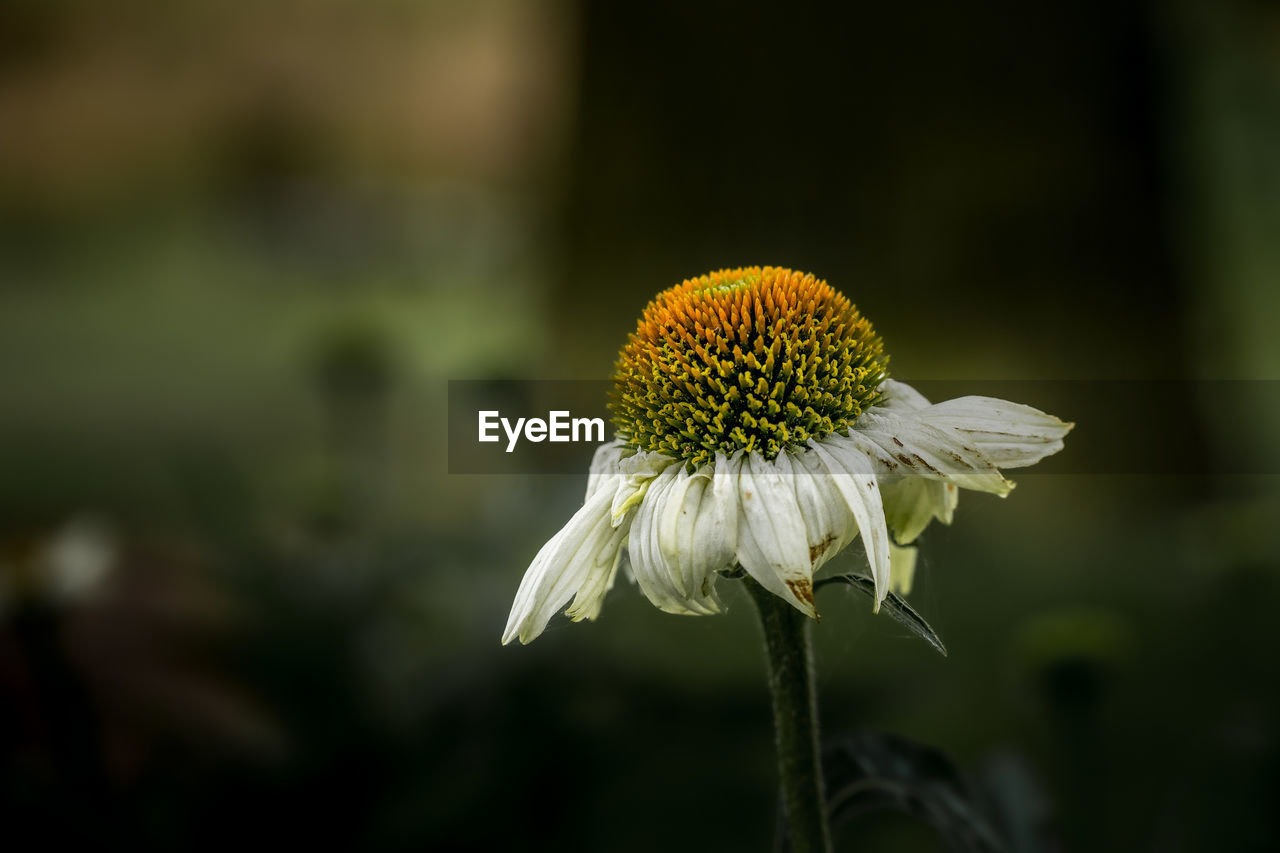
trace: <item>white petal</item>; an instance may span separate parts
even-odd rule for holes
[[[502,639],[505,645],[518,636],[522,643],[529,643],[542,632],[552,615],[584,588],[595,589],[600,583],[600,575],[608,576],[616,565],[617,554],[627,530],[613,528],[609,511],[612,496],[606,491],[598,491],[538,553],[522,579]],[[596,603],[585,600],[574,608],[585,612]]]
[[[620,440],[615,440],[599,446],[594,454],[589,470],[587,489],[584,501],[590,498],[596,490],[606,483],[616,487],[616,478],[620,473],[619,465],[625,450],[625,444]]]
[[[884,396],[884,401],[874,410],[898,413],[907,413],[929,407],[930,403],[920,392],[905,383],[891,379],[885,381],[879,389]]]
[[[619,470],[624,475],[641,479],[654,476],[679,461],[674,458],[658,452],[638,452],[630,456],[625,456],[619,463]]]
[[[719,571],[732,567],[737,561],[739,515],[737,481],[743,460],[741,451],[730,457],[718,452],[715,462],[702,468],[689,477],[690,482],[684,493],[675,543],[661,542],[664,558],[670,563],[683,581],[686,612],[718,613],[722,608],[715,586]]]
[[[641,503],[650,484],[655,477],[673,466],[680,464],[677,460],[659,453],[646,452],[635,454],[622,460],[619,464],[620,475],[611,506],[611,515],[615,526],[621,524],[623,519]]]
[[[659,555],[681,599],[681,603],[689,612],[714,613],[720,609],[708,582],[708,574],[732,563],[732,555],[726,549],[721,529],[722,521],[714,500],[710,465],[689,474],[685,465],[680,465],[674,481],[665,493],[657,522]]]
[[[679,614],[698,614],[710,612],[691,600],[684,590],[684,580],[679,567],[671,558],[679,537],[679,519],[684,488],[688,479],[683,465],[673,465],[653,479],[635,516],[628,547],[632,568],[641,590],[654,605],[667,612]]]
[[[882,477],[880,483],[886,518],[896,542],[905,545],[915,541],[934,518],[950,525],[958,502],[958,487],[953,483],[917,476]],[[906,416],[931,408],[931,404],[925,396],[905,383],[887,379],[881,389],[885,396],[885,402],[874,410]],[[880,466],[882,471],[893,463],[902,464],[890,454],[878,450],[878,455],[886,458],[889,462]]]
[[[829,472],[833,483],[842,497],[862,536],[876,589],[876,610],[888,593],[891,575],[889,556],[889,538],[882,501],[873,463],[862,446],[872,447],[870,442],[857,436],[851,431],[851,438],[832,434],[823,439],[809,442],[809,446]]]
[[[921,420],[924,410],[902,415],[885,414],[875,408],[859,418],[850,435],[868,439],[882,451],[872,455],[872,460],[892,474],[921,476],[931,479],[951,481],[962,487],[1005,496],[1012,490],[1013,484],[1006,480],[989,460],[959,433],[953,430],[944,431]]]
[[[805,527],[796,497],[789,457],[784,453],[771,463],[756,451],[745,456],[738,479],[738,490],[740,513],[738,528],[738,560],[746,571],[759,583],[809,616],[816,617],[812,587],[812,573]]]
[[[716,499],[711,465],[706,465],[691,475],[685,475],[689,484],[684,488],[679,510],[676,540],[671,543],[663,542],[663,548],[668,560],[676,565],[691,609],[700,609],[707,612],[719,612],[721,608],[714,589],[717,571],[730,567],[734,561],[734,554],[726,535],[725,514]]]
[[[950,525],[958,500],[958,489],[955,483],[914,476],[882,478],[881,485],[885,516],[897,543],[904,545],[914,542],[934,518]]]
[[[892,588],[895,593],[904,596],[908,595],[912,588],[918,555],[917,548],[891,545],[890,558],[892,566],[893,576]]]
[[[664,504],[658,511],[658,544],[661,555],[668,567],[675,587],[681,597],[688,598],[691,576],[690,547],[698,505],[703,491],[708,483],[706,477],[688,474],[686,466],[680,465],[674,479],[663,500]]]
[[[829,469],[812,449],[807,449],[791,457],[797,501],[806,530],[812,572],[816,572],[823,564],[837,554],[858,535],[858,528]]]
[[[713,499],[720,518],[720,531],[731,562],[737,549],[739,514],[738,482],[745,455],[740,451],[736,451],[731,457],[717,452],[713,474]]]
[[[1061,450],[1064,438],[1074,425],[1026,405],[988,397],[968,396],[939,403],[919,412],[920,420],[937,428],[957,430],[965,437],[965,441],[993,463],[1002,467],[1022,467],[1034,464],[1044,458]]]
[[[610,542],[602,549],[597,558],[599,562],[579,589],[570,606],[564,613],[575,622],[585,619],[594,620],[599,616],[605,595],[612,589],[623,554],[622,544],[625,540],[630,528],[629,523],[616,528]],[[607,558],[611,552],[613,556],[611,561]],[[601,570],[607,565],[607,571]]]

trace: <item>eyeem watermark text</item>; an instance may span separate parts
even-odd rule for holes
[[[575,442],[591,442],[602,443],[604,439],[604,420],[600,418],[572,418],[567,410],[550,411],[546,420],[539,418],[517,418],[513,424],[496,410],[483,410],[478,412],[479,431],[477,439],[481,442],[500,442],[499,427],[507,435],[506,453],[513,452],[522,434],[526,440],[537,443],[547,440],[554,443]]]
[[[1044,461],[1017,479],[1063,474],[1224,475],[1280,475],[1280,452],[1273,438],[1280,415],[1280,380],[994,380],[964,379],[931,381],[904,377],[928,399],[945,400],[968,395],[983,395],[1022,402],[1079,424],[1063,452]],[[614,387],[610,380],[453,380],[449,380],[447,462],[449,474],[540,474],[584,476],[596,447],[611,437],[607,404]],[[1230,425],[1237,452],[1222,455],[1214,449],[1223,425]],[[1163,425],[1154,433],[1141,427],[1154,422]]]

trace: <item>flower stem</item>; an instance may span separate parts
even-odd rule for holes
[[[809,637],[809,618],[747,576],[743,581],[758,610],[768,659],[768,678],[772,701],[782,799],[792,850],[798,853],[825,853],[831,849],[818,745],[818,730],[812,656]]]

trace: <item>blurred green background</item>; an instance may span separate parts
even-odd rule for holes
[[[508,606],[529,559],[581,502],[582,476],[449,476],[444,452],[448,379],[602,379],[648,298],[681,279],[723,266],[772,263],[815,272],[851,297],[884,335],[896,375],[921,379],[1280,380],[1280,11],[1249,0],[908,6],[503,0],[289,0],[273,3],[5,0],[0,22],[0,841],[88,841],[148,848],[327,843],[364,849],[768,849],[776,799],[767,694],[753,613],[736,589],[723,618],[665,616],[622,582],[596,624],[558,622],[530,648],[498,646]],[[1184,461],[1178,475],[1024,474],[1008,502],[966,494],[953,527],[928,531],[913,600],[951,648],[945,660],[845,590],[824,590],[816,641],[825,732],[887,731],[942,748],[1013,812],[1021,850],[1260,850],[1280,847],[1280,669],[1273,626],[1280,597],[1280,486],[1275,475],[1216,475],[1223,458],[1275,472],[1280,411],[1205,403],[1191,395],[1173,416],[1203,440],[1169,440],[1167,412],[1077,425]],[[848,850],[933,850],[940,838],[905,818],[885,813],[841,829]]]

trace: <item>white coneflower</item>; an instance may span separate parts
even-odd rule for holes
[[[861,535],[875,583],[877,607],[892,587],[907,592],[916,558],[912,543],[934,517],[949,524],[961,487],[1007,496],[1013,485],[997,469],[1028,466],[1059,450],[1072,425],[1025,405],[984,397],[965,397],[932,405],[912,387],[887,379],[888,360],[878,335],[846,297],[815,277],[784,269],[751,267],[718,271],[674,286],[652,300],[619,357],[611,406],[617,438],[596,450],[583,506],[538,553],[521,582],[502,640],[531,642],[562,607],[574,621],[595,618],[614,579],[625,547],[638,587],[659,609],[679,614],[712,614],[721,609],[715,586],[721,572],[739,565],[764,588],[814,618],[813,572]]]

